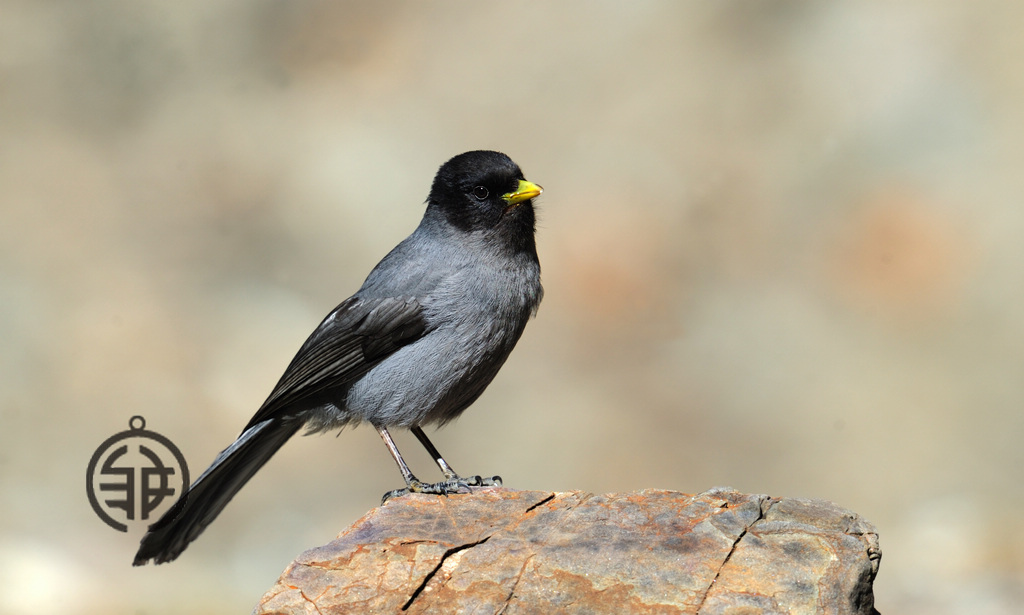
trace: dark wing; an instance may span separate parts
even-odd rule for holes
[[[328,389],[343,387],[353,382],[386,357],[402,347],[422,337],[428,329],[420,303],[411,297],[396,297],[365,299],[355,296],[341,304],[330,313],[304,343],[265,402],[249,422],[246,429],[264,420],[281,416],[287,413],[289,408]]]

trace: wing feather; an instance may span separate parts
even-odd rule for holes
[[[262,421],[288,413],[290,408],[329,389],[342,388],[353,382],[382,360],[403,346],[421,338],[428,330],[420,303],[410,297],[393,297],[366,299],[354,296],[341,304],[330,313],[304,343],[266,400],[247,425],[246,429]]]

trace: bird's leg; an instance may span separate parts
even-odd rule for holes
[[[419,482],[413,474],[401,455],[396,445],[385,426],[375,426],[378,432],[397,464],[405,482],[408,485]]]
[[[425,483],[416,478],[402,457],[386,426],[374,426],[380,435],[399,468],[406,483],[406,488],[393,490],[385,494],[382,499],[382,505],[390,499],[411,493],[420,493],[446,495],[457,492],[463,489],[468,491],[470,487],[479,486],[502,486],[502,480],[500,476],[485,478],[475,476],[463,478],[459,476],[443,458],[421,428],[417,427],[410,428],[435,461],[444,474],[446,480],[436,483]]]
[[[484,486],[502,486],[502,480],[500,476],[495,476],[487,478],[483,478],[478,475],[467,477],[460,477],[448,463],[444,459],[420,427],[416,426],[411,428],[412,433],[414,434],[434,460],[445,476],[446,482],[457,490],[459,487]]]
[[[424,483],[415,477],[402,457],[388,430],[383,426],[375,426],[389,451],[395,460],[406,483],[406,488],[389,491],[382,497],[382,505],[392,498],[414,493],[420,493],[442,495],[446,496],[451,493],[455,493],[462,489],[468,490],[470,486],[493,485],[500,485],[500,478],[496,476],[498,483],[491,479],[485,481],[476,476],[471,479],[463,479],[457,476],[438,454],[431,444],[429,449],[436,459],[440,459],[439,464],[443,463],[442,470],[445,471],[446,480],[438,483]]]
[[[396,445],[385,426],[374,425],[378,432],[398,466],[400,471],[407,486],[405,489],[398,489],[385,493],[382,499],[382,505],[390,498],[407,494],[411,492],[417,491],[419,486],[423,484],[413,474],[401,455]]]

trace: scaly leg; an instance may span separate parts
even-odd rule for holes
[[[442,457],[420,428],[416,427],[412,428],[413,432],[429,452],[444,474],[447,480],[436,483],[425,483],[416,478],[404,460],[386,427],[382,426],[375,426],[378,432],[398,466],[406,484],[406,488],[393,490],[383,495],[382,504],[386,503],[389,499],[412,493],[421,493],[441,495],[456,493],[463,489],[468,491],[471,486],[501,486],[501,478],[497,476],[485,479],[478,476],[467,478],[459,477],[450,466]]]
[[[475,486],[502,486],[502,480],[500,476],[495,476],[487,478],[483,478],[478,475],[464,478],[459,476],[445,460],[420,427],[411,427],[412,432],[426,449],[444,474],[448,482],[456,485],[468,487]]]

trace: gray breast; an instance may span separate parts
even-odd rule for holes
[[[345,404],[348,416],[382,425],[410,426],[436,422],[443,423],[455,418],[479,396],[494,377],[511,352],[540,299],[539,269],[533,264],[511,271],[482,271],[478,268],[468,267],[449,277],[432,290],[429,296],[421,299],[431,331],[421,339],[400,349],[372,369],[349,389]]]

